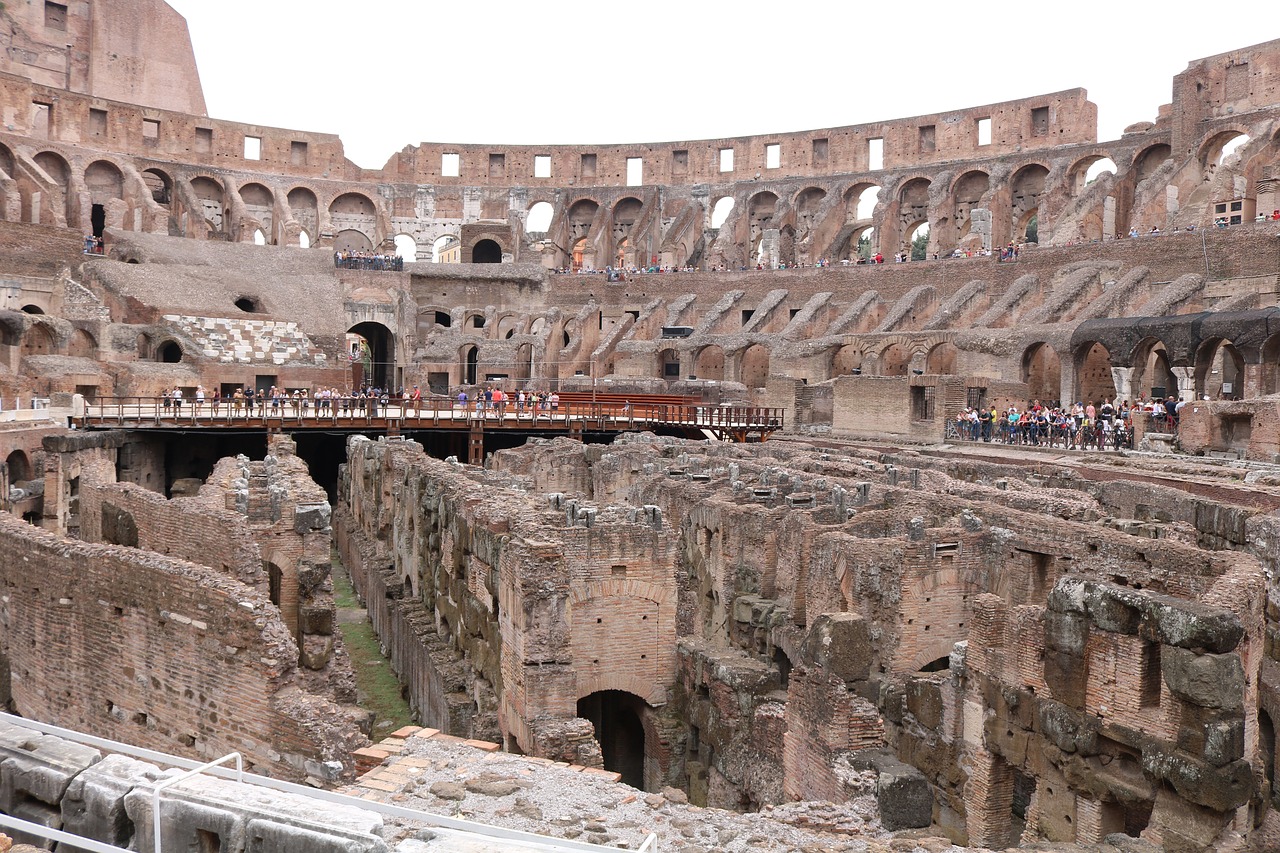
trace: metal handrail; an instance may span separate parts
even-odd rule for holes
[[[86,404],[85,422],[125,424],[143,422],[181,426],[234,425],[273,428],[396,424],[403,428],[422,428],[424,421],[435,427],[444,422],[473,426],[479,424],[548,426],[575,421],[599,423],[602,429],[632,429],[649,425],[691,426],[743,430],[777,430],[784,425],[785,409],[766,407],[659,403],[633,402],[565,402],[553,409],[544,405],[535,408],[509,403],[463,408],[449,399],[435,398],[418,402],[403,400],[388,404],[372,403],[363,408],[345,407],[335,401],[321,409],[310,400],[306,406],[295,406],[291,400],[279,409],[263,405],[236,409],[224,400],[215,409],[208,399],[200,404],[185,400],[181,406],[164,406],[164,397],[110,397]]]
[[[153,842],[154,853],[162,853],[160,798],[162,792],[166,789],[190,778],[203,773],[210,769],[221,765],[234,758],[236,763],[237,782],[243,783],[243,756],[238,752],[233,752],[199,766],[177,776],[158,782],[153,789],[152,800],[154,837]]]
[[[0,827],[17,831],[63,844],[92,853],[134,853],[126,849],[95,840],[0,813]]]

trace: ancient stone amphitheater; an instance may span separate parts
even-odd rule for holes
[[[950,845],[1129,851],[1280,850],[1275,721],[1280,710],[1280,371],[1280,40],[1189,62],[1155,116],[1099,143],[1095,107],[1079,89],[934,115],[750,138],[590,146],[408,145],[377,171],[354,166],[336,136],[207,118],[185,21],[160,0],[0,6],[0,579],[0,696],[18,716],[199,761],[237,751],[261,775],[548,833],[570,849],[639,844],[651,828],[666,849],[944,850]],[[8,722],[0,735],[0,811],[132,849],[154,850],[145,798],[156,772],[47,743]],[[360,819],[271,842],[245,827],[295,809],[231,792],[229,812],[197,785],[165,837],[186,850],[478,850]],[[1136,415],[1132,449],[1102,451],[962,441],[948,427],[965,409],[1167,399],[1182,401],[1177,425]],[[330,553],[340,556],[422,727],[374,747],[334,608]],[[388,406],[305,413],[295,397],[237,418],[236,389],[345,392],[365,384],[387,391]],[[484,387],[558,395],[561,408],[476,413]],[[565,817],[554,806],[604,786]]]

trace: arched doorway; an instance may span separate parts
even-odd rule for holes
[[[1134,374],[1131,382],[1134,395],[1145,395],[1152,398],[1162,399],[1168,396],[1179,396],[1178,381],[1171,368],[1170,360],[1164,344],[1156,338],[1146,338],[1136,347],[1133,362]]]
[[[30,327],[23,336],[20,353],[23,357],[30,356],[49,355],[54,353],[54,339],[52,333],[46,326],[37,324]]]
[[[638,789],[644,789],[645,734],[641,716],[646,703],[638,697],[625,691],[606,690],[592,693],[577,702],[577,715],[591,722],[601,748],[605,770],[620,773],[622,782]]]
[[[832,357],[829,375],[833,378],[838,376],[852,374],[856,371],[860,373],[863,355],[857,345],[845,345],[836,350]]]
[[[30,480],[32,476],[32,468],[26,453],[21,450],[13,450],[6,459],[9,475],[9,483],[15,483]]]
[[[907,376],[912,356],[912,352],[901,344],[895,343],[885,349],[880,359],[881,368],[880,375],[887,376]]]
[[[333,246],[335,251],[371,252],[373,247],[372,243],[366,235],[360,231],[352,230],[342,230],[335,235]]]
[[[725,356],[724,351],[721,347],[714,345],[704,347],[698,352],[695,362],[695,375],[700,379],[720,381],[724,379],[724,372]]]
[[[1053,347],[1043,342],[1033,344],[1025,350],[1022,361],[1022,380],[1028,387],[1028,397],[1050,406],[1058,404],[1061,391],[1061,366],[1060,359]]]
[[[1098,342],[1086,342],[1077,347],[1076,376],[1077,402],[1098,402],[1104,399],[1114,399],[1116,395],[1110,354],[1107,348]]]
[[[379,323],[367,321],[351,326],[346,334],[358,336],[363,341],[362,350],[366,357],[353,360],[353,387],[360,387],[361,383],[388,390],[395,379],[395,364],[394,337],[387,327]],[[357,364],[362,375],[356,376]]]
[[[502,262],[502,250],[498,243],[490,239],[484,239],[477,242],[472,249],[472,263],[497,264]]]
[[[769,372],[769,352],[767,348],[759,343],[751,346],[742,354],[740,363],[739,380],[749,389],[761,388],[765,387]]]
[[[477,382],[478,372],[478,348],[473,345],[466,348],[463,355],[464,373],[463,379],[465,384],[474,386]]]
[[[954,374],[956,370],[956,363],[958,356],[958,348],[950,342],[943,342],[933,347],[926,356],[925,372],[929,374]]]
[[[1196,398],[1208,397],[1212,399],[1235,399],[1243,396],[1242,382],[1244,369],[1243,357],[1229,340],[1219,339],[1210,339],[1201,344],[1196,355],[1194,373]]]
[[[156,349],[156,361],[163,363],[177,363],[181,362],[183,355],[182,347],[176,342],[171,340],[163,343]]]

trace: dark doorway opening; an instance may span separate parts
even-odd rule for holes
[[[640,714],[645,705],[643,701],[632,694],[621,691],[607,690],[591,694],[578,701],[577,715],[593,723],[597,740],[601,747],[605,769],[621,774],[621,781],[636,788],[644,789],[645,734]]]
[[[363,338],[367,346],[367,362],[358,358],[364,369],[363,384],[389,391],[395,378],[394,373],[395,356],[392,332],[384,325],[374,322],[362,322],[348,329],[348,333],[358,335]]]
[[[158,348],[157,353],[157,360],[163,363],[179,363],[182,359],[182,349],[175,341],[167,341]]]
[[[91,208],[91,224],[92,234],[96,237],[102,237],[105,229],[105,208],[100,204],[93,204]]]
[[[478,359],[478,349],[475,347],[471,347],[467,350],[466,357],[465,384],[473,385],[477,382]]]
[[[502,250],[498,243],[492,240],[485,239],[476,243],[472,251],[472,262],[494,264],[501,263],[502,259]]]

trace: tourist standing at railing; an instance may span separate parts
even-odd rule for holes
[[[215,388],[211,398],[211,408],[212,414],[215,418],[219,415],[221,402],[221,395],[220,388]]]
[[[181,409],[183,397],[181,389],[176,385],[172,392],[173,400],[174,413],[175,417],[181,416]]]
[[[239,418],[244,404],[244,395],[242,389],[237,387],[233,393],[231,402],[233,418]]]

